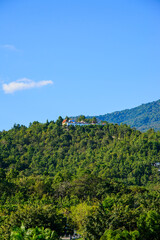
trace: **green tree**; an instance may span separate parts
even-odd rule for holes
[[[9,220],[5,222],[5,226],[11,226],[12,228],[15,226],[20,227],[22,222],[26,228],[31,228],[40,227],[49,228],[53,231],[56,230],[56,231],[59,236],[64,233],[65,225],[65,220],[62,214],[57,214],[56,211],[55,207],[51,205],[42,205],[37,206],[31,205],[32,206],[27,205],[23,205],[23,207],[19,207],[17,211],[11,213]],[[6,231],[8,231],[7,228]]]
[[[92,123],[97,123],[97,121],[96,117],[93,117],[92,119]]]
[[[63,119],[60,115],[56,122],[57,125],[59,126],[63,125],[62,124]]]
[[[146,213],[141,214],[138,220],[138,229],[142,238],[142,239],[149,240],[158,240],[160,235],[160,214],[155,211],[155,210],[151,210]]]
[[[26,229],[24,225],[22,223],[21,227],[13,229],[10,235],[10,240],[59,240],[59,238],[55,231],[52,231],[52,230],[48,228],[44,229],[44,227],[39,228],[39,227],[32,228]]]
[[[80,115],[77,120],[80,121],[85,121],[86,119],[87,118],[83,115]]]
[[[138,231],[129,232],[126,230],[120,231],[122,230],[113,230],[109,229],[111,230],[106,230],[104,234],[100,239],[101,240],[138,240],[140,235]]]

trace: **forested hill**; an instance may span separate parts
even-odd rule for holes
[[[47,122],[43,124],[38,122],[33,122],[28,128],[20,125],[15,125],[11,130],[0,132],[0,240],[9,240],[22,239],[34,240],[43,239],[58,240],[65,234],[72,234],[74,229],[78,232],[87,240],[113,240],[118,239],[131,240],[155,240],[159,239],[160,233],[160,209],[159,205],[160,199],[160,131],[156,132],[152,129],[144,133],[124,125],[112,124],[106,123],[106,125],[66,126],[62,126],[62,118],[60,117],[56,122]]]
[[[152,128],[157,131],[158,130],[160,130],[160,100],[152,102],[151,103],[143,104],[137,107],[131,109],[127,109],[122,111],[118,111],[108,114],[97,116],[96,117],[98,120],[107,121],[111,123],[118,123],[116,124],[124,123],[141,131],[145,131],[151,128]]]
[[[76,126],[63,127],[61,117],[54,123],[53,121],[42,124],[38,122],[33,122],[28,128],[24,126],[16,125],[10,130],[0,132],[0,167],[5,169],[6,173],[14,172],[15,175],[23,176],[36,175],[42,175],[44,174],[52,176],[60,175],[62,173],[63,177],[68,176],[78,176],[86,171],[101,177],[105,176],[115,180],[116,179],[128,184],[145,185],[149,181],[159,178],[158,172],[153,165],[156,162],[160,162],[160,132],[155,133],[152,129],[146,133],[142,133],[125,125],[112,124],[100,125]]]

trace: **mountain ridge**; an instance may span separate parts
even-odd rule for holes
[[[160,130],[160,98],[159,100],[140,105],[136,107],[119,111],[111,112],[113,113],[109,113],[102,115],[98,115],[94,117],[96,117],[98,121],[106,121],[110,123],[119,124],[123,123],[124,124],[130,125],[132,128],[134,127],[139,130],[143,132],[148,130],[151,128],[152,128],[156,131]],[[89,118],[93,117],[94,116],[89,116]]]

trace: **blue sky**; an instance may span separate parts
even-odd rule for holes
[[[0,119],[0,130],[7,130],[13,127],[14,123],[27,125],[32,121],[46,122],[46,120],[56,120],[58,116],[95,115],[104,114],[137,106],[141,104],[157,100],[160,98],[160,21],[160,1],[156,0],[103,0],[99,1],[91,0],[61,0],[57,1],[53,0],[29,0],[25,1],[19,0],[0,0],[0,108],[1,112]]]

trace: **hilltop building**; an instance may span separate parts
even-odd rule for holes
[[[97,123],[97,121],[87,122],[85,120],[77,121],[70,119],[69,120],[65,119],[64,119],[62,123],[62,126],[71,126],[69,125],[76,126],[80,126],[95,125],[105,125],[105,123]]]
[[[87,123],[84,121],[80,121],[76,122],[75,120],[68,120],[67,122],[67,119],[64,119],[62,123],[63,126],[66,126],[64,125],[69,126],[71,125],[76,126],[77,125],[82,126],[86,125],[90,125],[93,123]]]

